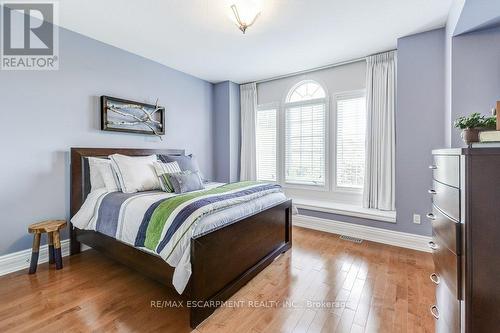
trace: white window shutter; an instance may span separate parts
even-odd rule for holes
[[[325,179],[326,123],[326,105],[324,101],[316,104],[306,104],[295,106],[290,106],[286,108],[285,143],[285,183],[324,186],[326,183]]]
[[[339,187],[359,189],[363,188],[363,184],[365,163],[365,141],[366,119],[366,102],[363,94],[358,94],[358,96],[341,96],[337,97],[337,124],[336,147],[336,186]]]
[[[277,181],[276,153],[277,127],[277,109],[264,109],[262,110],[257,110],[256,117],[256,155],[257,179],[259,180],[272,181]]]

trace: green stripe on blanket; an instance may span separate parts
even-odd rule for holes
[[[164,225],[176,208],[190,200],[209,195],[222,194],[254,185],[262,184],[262,182],[254,181],[244,181],[224,185],[208,190],[187,193],[170,198],[162,202],[155,210],[152,215],[146,231],[145,247],[151,250],[155,250],[160,240]]]

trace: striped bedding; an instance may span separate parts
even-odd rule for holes
[[[158,255],[175,268],[173,284],[179,293],[183,291],[191,275],[190,257],[190,238],[209,231],[246,216],[254,214],[286,199],[279,185],[268,183],[248,181],[228,184],[211,184],[204,190],[177,195],[170,193],[154,191],[128,194],[117,192],[96,191],[90,194],[79,212],[73,217],[72,222],[77,228],[97,231],[145,251]]]

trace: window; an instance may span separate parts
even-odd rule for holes
[[[293,103],[294,102],[301,102],[314,99],[321,99],[326,97],[324,89],[317,83],[313,81],[306,81],[300,83],[294,87],[288,95],[287,102]]]
[[[310,80],[303,80],[291,88],[286,94],[282,104],[274,103],[260,106],[256,113],[256,157],[257,179],[276,182],[285,186],[288,194],[294,198],[330,202],[360,204],[362,188],[364,184],[366,110],[364,90],[335,94],[333,106],[330,110],[328,94],[320,83]]]
[[[256,165],[257,179],[269,181],[277,181],[276,155],[277,125],[277,109],[265,109],[257,110],[256,115]]]
[[[336,99],[336,115],[337,119],[336,144],[336,187],[358,189],[362,189],[363,187],[365,160],[365,140],[366,118],[366,105],[364,93],[360,92],[350,94],[338,95]]]
[[[285,183],[321,186],[326,186],[326,162],[326,95],[324,89],[317,83],[313,81],[303,81],[294,87],[289,93],[285,105]]]

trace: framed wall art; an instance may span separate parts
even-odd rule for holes
[[[101,129],[105,131],[110,131],[125,132],[159,136],[160,137],[165,134],[165,108],[158,105],[158,99],[155,105],[147,104],[118,98],[107,96],[101,96]]]

